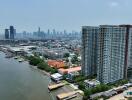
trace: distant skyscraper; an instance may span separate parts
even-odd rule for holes
[[[127,78],[127,70],[132,67],[132,26],[128,25],[101,25],[98,27],[92,27],[86,26],[88,27],[83,27],[82,34],[82,73],[87,76],[88,75],[92,75],[94,71],[90,69],[94,69],[95,68],[94,65],[95,64],[97,68],[97,79],[102,83],[111,83],[124,78]],[[96,35],[95,41],[93,38],[95,37],[95,36]]]
[[[48,28],[46,39],[50,39],[51,37],[51,33],[49,29]]]
[[[38,29],[38,33],[42,32],[41,31],[39,26]]]
[[[15,30],[13,26],[10,26],[10,39],[14,39],[15,34]]]
[[[38,37],[42,37],[41,31],[39,26],[38,28],[38,34],[37,32],[38,36]]]
[[[56,31],[57,30],[53,29],[53,34],[56,35]]]
[[[5,29],[5,39],[9,39],[9,29]]]
[[[47,34],[50,34],[50,30],[48,28]]]
[[[67,31],[65,30],[64,29],[64,34],[67,35]]]

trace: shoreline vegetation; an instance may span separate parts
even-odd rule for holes
[[[37,70],[38,69],[43,72],[47,75],[50,76],[52,74],[57,72],[57,69],[53,68],[50,67],[44,59],[42,59],[38,56],[31,56],[29,57],[25,57],[28,61],[30,65],[34,66],[34,68],[35,66]]]
[[[37,68],[37,66],[30,65],[30,69],[31,68],[43,74],[44,75],[48,76],[49,77],[50,77],[50,73],[47,72],[43,70]]]

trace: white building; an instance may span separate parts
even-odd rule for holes
[[[93,79],[94,80],[85,80],[84,83],[86,88],[90,88],[95,87],[101,83],[97,80]]]
[[[60,74],[58,73],[53,74],[51,75],[51,79],[52,79],[57,82],[63,79],[63,76]]]

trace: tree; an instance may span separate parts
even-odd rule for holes
[[[44,61],[38,57],[32,56],[29,57],[29,62],[30,64],[35,66],[40,63]]]
[[[46,70],[46,68],[49,66],[44,62],[40,63],[39,62],[38,67],[39,69]]]
[[[74,81],[77,82],[84,81],[87,77],[81,75],[79,76],[74,77]]]
[[[71,60],[71,61],[74,65],[78,60],[77,55],[74,55]]]
[[[96,91],[101,91],[101,89],[102,89],[100,85],[97,85],[96,87]]]
[[[65,53],[64,56],[64,58],[67,58],[71,55],[69,53]]]
[[[85,96],[89,97],[92,93],[91,89],[87,89],[87,91],[85,88],[84,92]]]
[[[70,59],[66,58],[66,62],[69,62],[69,60]]]
[[[98,85],[95,87],[91,89],[92,93],[92,94],[105,91],[110,90],[108,89],[112,88],[105,84],[102,84]]]
[[[79,89],[83,90],[84,92],[84,96],[83,100],[89,100],[87,99],[91,96],[90,95],[100,92],[106,91],[110,89],[112,87],[107,86],[109,85],[103,84],[98,85],[95,87],[86,89],[84,83],[83,82],[79,82],[78,85],[79,85]],[[93,100],[98,100],[99,97],[98,97]]]
[[[57,73],[57,69],[53,68],[51,68],[46,62],[42,62],[38,64],[37,67],[38,68],[42,70],[44,70],[51,73],[51,74],[56,73]]]
[[[109,83],[108,85],[114,87],[112,86],[117,86],[115,87],[126,84],[127,82],[128,84],[128,80],[127,79],[123,79],[118,81],[117,81],[113,83]]]
[[[69,67],[68,66],[64,66],[64,69],[68,69]]]
[[[53,68],[50,68],[50,70],[51,74],[59,72],[58,71],[58,70]]]
[[[44,55],[44,56],[47,60],[48,56],[48,55]]]
[[[44,70],[51,73],[52,74],[57,72],[57,69],[53,68],[50,67],[47,63],[48,62],[46,62],[42,59],[39,57],[34,56],[30,56],[29,58],[28,56],[29,63],[32,65],[37,66],[38,69]]]
[[[66,80],[67,76],[68,75],[63,75],[63,79]]]
[[[85,86],[83,82],[79,82],[78,84],[78,88],[81,90],[84,90],[85,88]]]

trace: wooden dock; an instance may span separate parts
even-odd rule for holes
[[[57,95],[57,99],[60,100],[66,99],[72,97],[76,97],[78,95],[75,95],[79,92],[76,91],[72,91],[74,92],[62,93]]]
[[[74,91],[66,93],[62,93],[57,95],[57,99],[60,100],[68,100],[72,98],[75,98],[76,97],[78,93],[84,95],[83,92],[84,91],[79,90],[75,90],[77,91]]]
[[[64,83],[60,83],[58,84],[53,84],[48,86],[49,91],[50,90],[53,90],[63,86],[66,84]]]

